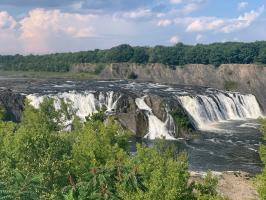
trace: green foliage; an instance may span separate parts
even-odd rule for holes
[[[260,175],[257,176],[257,178],[258,192],[261,198],[262,199],[266,199],[266,168],[265,167]],[[260,148],[260,156],[263,163],[266,166],[266,147],[265,145],[261,145]],[[266,139],[266,119],[262,119],[264,120],[261,120],[261,132],[263,133],[265,141]]]
[[[73,53],[60,53],[45,55],[29,55],[25,56],[19,55],[14,55],[0,56],[0,69],[4,70],[27,71],[40,71],[63,72],[68,72],[73,65],[81,63],[99,63],[96,68],[95,74],[99,74],[104,67],[102,63],[114,63],[127,62],[144,64],[147,63],[161,63],[166,65],[175,66],[177,65],[182,66],[186,64],[211,64],[218,67],[222,64],[232,64],[230,63],[246,64],[255,63],[266,64],[266,41],[257,41],[259,42],[247,43],[237,42],[215,43],[206,45],[198,44],[194,46],[190,45],[186,45],[179,43],[174,46],[163,46],[159,45],[154,47],[131,47],[130,45],[124,44],[105,50],[101,50],[97,49],[92,51],[85,51]]]
[[[93,168],[88,172],[87,172],[81,177],[82,181],[75,183],[72,177],[69,178],[71,185],[65,189],[68,199],[70,195],[74,199],[98,199],[96,200],[105,199],[122,199],[118,195],[118,185],[127,191],[134,192],[138,190],[145,191],[146,189],[143,183],[143,179],[142,175],[140,175],[136,169],[132,169],[124,166],[114,165],[115,166],[100,168]]]
[[[134,47],[134,53],[130,61],[130,62],[137,63],[147,63],[149,58],[148,51],[147,53],[148,49],[149,48],[141,47]]]
[[[163,200],[186,200],[216,198],[215,183],[210,177],[200,186],[189,181],[188,165],[186,155],[178,153],[174,146],[170,146],[164,140],[160,140],[151,148],[138,145],[136,154],[132,157],[128,150],[128,132],[121,127],[112,117],[107,117],[101,112],[90,118],[85,123],[81,123],[72,111],[68,109],[68,104],[62,104],[60,110],[54,110],[53,101],[46,99],[38,110],[27,104],[20,124],[0,121],[0,199],[58,199],[73,200],[96,199],[105,199],[146,200],[154,199]],[[68,132],[63,131],[63,119],[73,119],[73,129]]]
[[[86,120],[88,121],[97,122],[97,121],[104,122],[104,121],[106,118],[105,111],[103,110],[99,111],[101,112],[96,113],[89,117],[88,116]]]
[[[94,73],[97,75],[99,75],[105,68],[105,64],[101,63],[98,63],[96,66]]]
[[[171,114],[176,124],[176,131],[178,135],[186,134],[187,133],[191,131],[191,125],[190,121],[188,117],[180,108],[176,108],[175,110],[171,112]]]
[[[113,62],[118,63],[122,62],[126,62],[130,61],[130,60],[134,54],[134,50],[131,46],[126,44],[123,44],[116,47],[111,48],[110,50],[106,52],[106,59],[107,61],[112,63]]]
[[[216,188],[218,184],[218,180],[217,178],[212,176],[211,172],[208,172],[205,178],[200,183],[196,183],[195,186],[195,187],[197,191],[196,196],[197,194],[197,199],[202,200],[218,199],[221,199],[218,195],[217,191],[214,189]]]
[[[12,170],[12,176],[8,177],[8,181],[2,182],[0,180],[0,199],[11,200],[15,199],[26,200],[35,200],[40,198],[40,191],[44,189],[41,186],[42,175],[35,176],[33,177],[27,176],[20,172],[16,170]]]
[[[0,120],[4,120],[5,114],[5,110],[1,105],[0,107]]]
[[[230,91],[236,90],[238,87],[238,83],[234,81],[225,81],[224,85],[224,89]]]
[[[259,54],[257,58],[257,61],[262,64],[266,64],[266,47],[262,48],[264,49],[261,49]]]

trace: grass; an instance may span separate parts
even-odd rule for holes
[[[27,78],[59,78],[78,79],[94,79],[98,77],[97,75],[93,73],[77,72],[45,72],[27,71],[6,71],[0,70],[0,76],[12,77]]]

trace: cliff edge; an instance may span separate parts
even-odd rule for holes
[[[216,88],[218,89],[238,91],[244,93],[250,93],[256,96],[265,114],[266,111],[266,67],[253,64],[224,64],[218,67],[210,65],[193,64],[182,66],[167,66],[160,64],[149,64],[145,65],[126,63],[115,63],[107,66],[100,75],[100,78],[105,79],[128,79],[132,73],[134,74],[136,79],[140,81],[151,81],[161,83],[173,84],[196,85]]]

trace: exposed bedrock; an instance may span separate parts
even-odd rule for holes
[[[24,105],[24,101],[25,97],[24,98],[21,94],[13,92],[10,90],[0,90],[0,108],[3,108],[5,112],[4,119],[4,120],[11,121],[19,122],[20,120]]]
[[[0,105],[5,108],[6,112],[5,120],[19,121],[23,110],[24,99],[25,95],[33,107],[38,108],[40,104],[46,97],[54,99],[54,105],[56,109],[60,108],[62,99],[71,105],[81,119],[84,120],[89,116],[101,110],[105,111],[107,115],[112,115],[125,127],[132,131],[137,136],[152,139],[163,137],[170,140],[176,137],[187,128],[193,127],[200,130],[209,130],[213,123],[222,122],[228,120],[235,120],[256,119],[263,116],[257,100],[253,94],[242,94],[238,92],[228,92],[211,88],[171,85],[165,85],[149,83],[141,83],[122,81],[89,81],[81,82],[67,81],[55,82],[49,81],[49,82],[31,87],[27,87],[26,91],[14,92],[6,89],[1,91],[0,96]]]
[[[226,64],[222,65],[217,68],[210,65],[201,65],[197,64],[181,66],[173,66],[169,67],[161,64],[149,64],[145,65],[121,63],[119,64],[112,64],[107,66],[101,74],[101,78],[110,79],[124,79],[129,77],[132,72],[137,75],[137,79],[143,81],[151,81],[163,83],[193,85],[213,87],[213,88],[231,90],[238,91],[244,93],[250,93],[256,96],[263,109],[265,114],[266,108],[266,67],[253,64]]]

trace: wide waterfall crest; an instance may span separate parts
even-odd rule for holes
[[[192,118],[197,129],[206,130],[210,129],[212,124],[215,122],[220,122],[228,120],[234,120],[255,119],[262,116],[262,112],[258,103],[254,95],[248,94],[243,95],[239,93],[223,92],[217,92],[212,94],[189,96],[177,96],[182,106]]]
[[[175,140],[174,136],[171,136],[175,133],[174,126],[174,120],[173,120],[171,115],[167,113],[167,118],[165,122],[163,122],[154,115],[151,108],[145,103],[145,95],[144,97],[135,99],[135,102],[137,106],[140,110],[145,110],[148,118],[149,127],[148,129],[148,133],[143,137],[145,138],[153,140],[157,138],[164,138],[168,140]],[[170,127],[170,128],[167,127],[171,126]]]
[[[75,91],[70,91],[72,92],[57,93],[59,94],[51,95],[42,95],[32,94],[27,96],[27,99],[29,99],[31,105],[36,108],[39,108],[40,104],[44,101],[45,97],[51,98],[54,99],[54,105],[55,109],[60,109],[60,100],[62,99],[66,103],[70,103],[70,104],[75,111],[77,116],[84,120],[89,116],[103,109],[107,112],[112,112],[116,110],[118,100],[119,100],[121,96],[117,96],[116,98],[113,91],[109,91],[105,93],[100,91],[99,95],[97,95],[95,93],[87,91],[85,92],[79,93]]]

